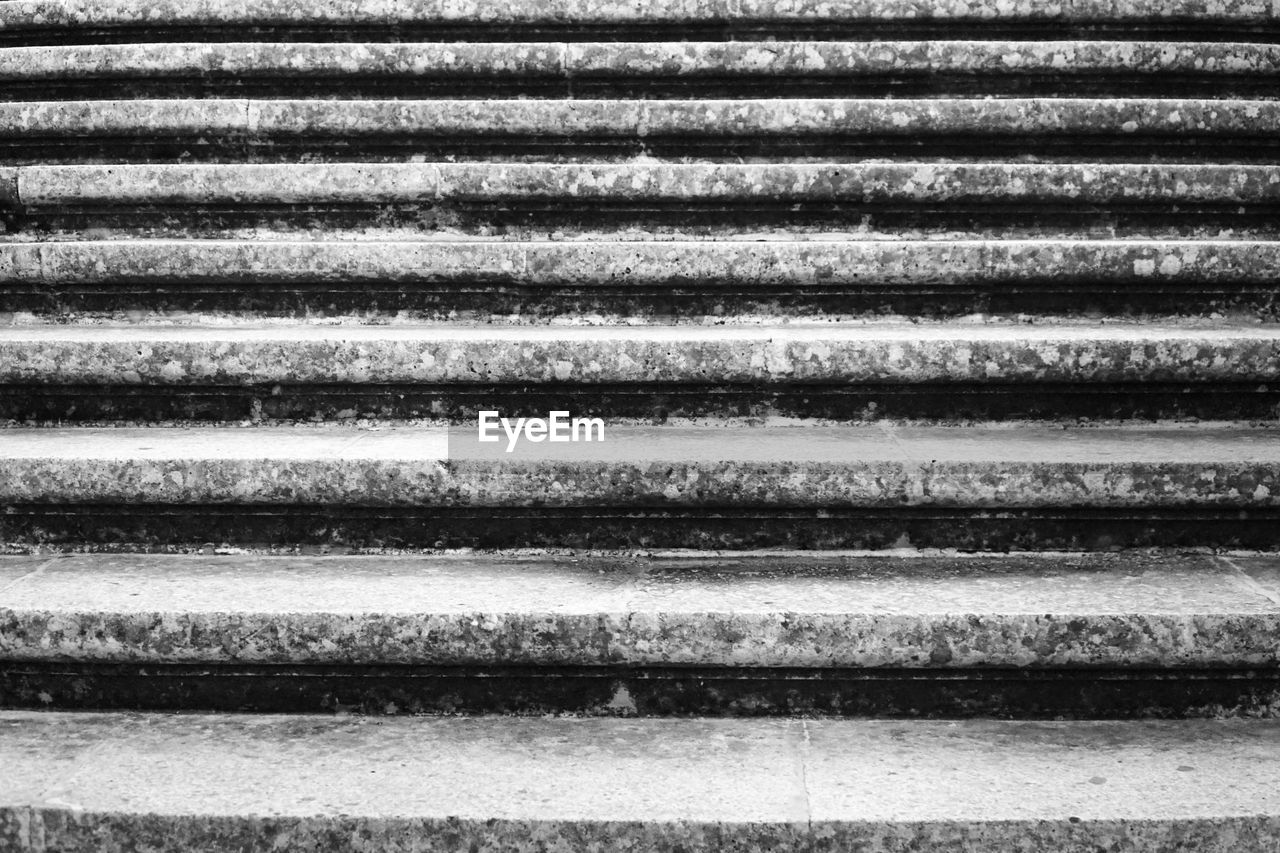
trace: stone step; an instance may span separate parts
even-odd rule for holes
[[[380,713],[448,710],[605,713],[887,713],[917,715],[1007,713],[1036,716],[1257,714],[1280,701],[1280,563],[1275,555],[1220,557],[1165,554],[896,556],[755,553],[743,556],[495,555],[310,557],[110,555],[0,558],[0,705],[49,708],[132,707],[330,711],[336,702]],[[483,690],[453,690],[467,677],[483,682]],[[715,687],[691,688],[695,675]]]
[[[55,544],[86,543],[165,547],[211,542],[429,547],[814,547],[1110,548],[1122,545],[1276,547],[1280,521],[1280,440],[1274,430],[1224,424],[1061,428],[1014,424],[961,427],[844,426],[606,425],[580,441],[501,440],[496,422],[489,442],[479,442],[477,426],[275,427],[5,429],[0,447],[0,541]]]
[[[1276,786],[1280,756],[1280,727],[1273,721],[1020,722],[668,720],[461,718],[375,720],[326,716],[59,714],[18,711],[0,715],[0,750],[6,769],[0,812],[7,849],[22,853],[52,848],[73,853],[131,846],[155,851],[308,850],[547,848],[639,850],[987,849],[1122,850],[1194,849],[1208,853],[1269,849],[1280,841]]]
[[[0,48],[0,100],[218,95],[289,96],[305,93],[351,97],[426,96],[655,97],[759,95],[763,91],[794,95],[1042,94],[1080,96],[1087,92],[1125,97],[1145,95],[1266,97],[1274,91],[1280,71],[1280,44],[1131,41],[816,41],[744,42],[630,42],[392,43],[202,42]]]
[[[326,233],[332,239],[383,237],[421,238],[425,229],[437,237],[501,236],[510,239],[650,239],[759,239],[768,235],[830,240],[966,234],[997,239],[1133,237],[1280,239],[1280,168],[1256,165],[929,163],[857,164],[650,164],[400,163],[396,164],[297,164],[53,166],[0,167],[0,182],[6,183],[8,233],[21,236],[73,240],[90,231],[101,237],[258,237],[262,228]]]
[[[231,158],[292,161],[302,156],[365,161],[484,156],[499,159],[689,157],[733,160],[744,156],[846,158],[852,155],[913,159],[941,156],[987,159],[1016,153],[1076,161],[1093,158],[1141,162],[1164,156],[1273,162],[1280,130],[1280,101],[1178,98],[822,99],[627,100],[623,99],[537,100],[472,99],[292,100],[207,99],[0,102],[0,163]]]
[[[258,239],[218,240],[142,239],[0,242],[0,284],[40,283],[46,286],[143,283],[161,285],[226,281],[245,286],[278,282],[355,282],[405,284],[520,284],[542,286],[743,286],[942,285],[1040,283],[1062,285],[1104,283],[1114,286],[1195,282],[1198,286],[1272,284],[1280,266],[1280,240],[1099,240],[871,239],[690,241],[686,240],[512,241],[497,239],[336,240],[300,239],[294,232],[263,233]]]
[[[160,312],[302,316],[404,316],[435,320],[525,318],[531,321],[591,317],[660,319],[807,316],[823,319],[882,314],[946,316],[987,312],[1011,315],[1195,314],[1227,313],[1272,318],[1276,310],[1274,284],[1280,265],[1280,241],[1253,239],[995,239],[971,235],[885,238],[851,234],[796,240],[793,234],[737,234],[735,239],[681,239],[603,232],[588,239],[536,240],[347,232],[316,236],[292,231],[261,231],[229,239],[139,239],[135,233],[114,238],[33,241],[21,234],[0,243],[0,311],[73,316],[84,312],[125,320]]]
[[[340,556],[328,557],[108,555],[0,557],[4,596],[0,611],[0,656],[7,661],[182,663],[414,664],[567,666],[692,664],[729,667],[886,667],[891,668],[1199,666],[1280,667],[1280,558],[1182,555],[990,556],[940,557],[755,554],[744,556]]]
[[[649,558],[628,555],[279,558],[252,556],[10,558],[0,559],[0,577],[7,580],[0,701],[8,707],[214,709],[300,712],[352,707],[373,713],[461,711],[628,713],[973,715],[979,713],[1087,717],[1264,713],[1280,690],[1274,652],[1276,576],[1274,556],[1216,558],[1167,555],[895,557],[759,554],[734,559],[687,555]]]
[[[196,4],[172,0],[145,2],[141,0],[11,0],[0,5],[0,33],[5,44],[52,44],[163,40],[241,41],[246,40],[313,40],[384,39],[392,41],[525,40],[531,37],[624,41],[650,38],[775,39],[781,37],[879,39],[896,36],[955,38],[957,34],[1000,33],[1023,38],[1156,35],[1194,41],[1212,37],[1243,41],[1276,40],[1278,14],[1268,5],[1251,0],[1235,0],[1192,6],[1173,0],[1129,0],[1106,3],[1088,0],[1044,6],[973,0],[939,2],[872,0],[834,5],[813,0],[667,0],[638,4],[615,0],[587,3],[571,0],[521,7],[490,0],[437,0],[405,6],[349,0],[300,5],[281,0],[209,0]]]
[[[785,415],[860,420],[886,418],[1144,417],[1275,418],[1280,411],[1280,328],[1274,325],[1161,323],[939,324],[911,323],[635,326],[359,325],[241,322],[221,316],[217,326],[161,325],[154,322],[112,325],[23,324],[0,328],[0,417],[18,421],[324,419],[427,417],[474,424],[477,411],[495,408],[510,416],[544,416],[552,410],[615,418]]]

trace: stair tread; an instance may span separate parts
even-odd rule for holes
[[[185,715],[2,712],[0,742],[7,770],[0,791],[14,850],[26,851],[31,837],[57,849],[82,850],[118,837],[162,838],[176,849],[206,849],[250,834],[341,851],[435,839],[456,845],[509,843],[533,834],[545,843],[640,848],[676,845],[809,849],[817,841],[872,847],[921,839],[998,847],[1020,843],[1076,852],[1105,842],[1146,850],[1187,843],[1199,850],[1265,849],[1277,840],[1276,766],[1280,766],[1280,725],[1273,721],[1083,722],[937,722],[438,718],[377,720],[323,716]]]
[[[605,441],[546,443],[520,441],[509,455],[496,422],[491,443],[477,443],[476,426],[312,427],[11,428],[0,431],[0,467],[10,476],[0,483],[0,498],[6,501],[297,504],[571,507],[589,506],[836,507],[1252,507],[1263,509],[1280,504],[1280,439],[1274,429],[1196,425],[1077,428],[1007,424],[996,427],[841,427],[609,426]]]
[[[152,321],[117,324],[24,324],[0,328],[0,381],[11,382],[166,384],[283,382],[412,383],[540,383],[747,382],[754,383],[914,381],[1044,382],[1269,381],[1280,378],[1280,326],[1251,323],[1142,323],[1057,322],[1045,324],[907,323],[740,325],[680,325],[524,326],[432,324],[361,325],[239,321],[226,317],[227,325],[167,325]]]
[[[1280,172],[1274,166],[1216,165],[945,163],[732,165],[728,164],[405,164],[245,164],[66,166],[27,166],[0,170],[0,180],[16,181],[18,206],[31,210],[78,205],[256,203],[368,203],[446,200],[586,200],[619,202],[644,200],[791,202],[980,202],[1052,201],[1080,203],[1186,202],[1236,204],[1280,201]]]
[[[1174,424],[1074,427],[1052,424],[1016,423],[964,426],[755,426],[733,427],[713,423],[656,426],[610,425],[617,438],[564,450],[565,456],[593,460],[745,462],[824,461],[966,462],[1139,464],[1150,463],[1280,462],[1280,435],[1272,428],[1216,424]],[[197,460],[364,459],[440,460],[450,431],[468,435],[468,430],[430,425],[391,424],[374,426],[315,425],[277,426],[7,428],[1,431],[3,459],[159,460],[168,458]],[[490,457],[479,449],[459,444],[463,459]],[[555,453],[548,445],[539,452]]]
[[[1227,558],[1177,555],[829,556],[819,555],[676,556],[514,556],[318,557],[94,555],[47,558],[0,558],[0,655],[11,661],[78,661],[482,665],[660,665],[836,667],[1273,666],[1280,664],[1280,562],[1273,556]]]

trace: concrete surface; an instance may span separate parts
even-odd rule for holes
[[[468,383],[564,382],[595,383],[693,382],[714,383],[1009,381],[1133,382],[1280,380],[1280,326],[1238,323],[1164,323],[1063,322],[1045,325],[868,323],[853,325],[796,322],[765,326],[504,326],[447,324],[341,325],[280,322],[215,326],[166,325],[159,323],[103,325],[23,324],[0,328],[0,382],[141,384],[360,383]]]
[[[377,24],[418,22],[473,21],[500,23],[569,22],[678,22],[739,20],[800,21],[879,19],[913,20],[918,18],[1047,21],[1217,20],[1264,23],[1280,17],[1272,6],[1258,0],[1213,0],[1190,7],[1178,0],[1125,0],[1101,4],[1095,0],[1070,0],[1048,4],[1030,2],[992,3],[988,0],[871,0],[834,4],[826,0],[660,0],[639,4],[618,0],[554,0],[527,7],[494,0],[440,0],[411,4],[346,0],[331,0],[320,4],[298,0],[208,0],[195,5],[179,0],[13,0],[0,6],[0,26],[11,30],[82,25],[87,21],[118,26],[133,23],[153,24],[156,20],[183,24],[308,23],[337,24]]]
[[[0,282],[40,282],[49,284],[154,283],[214,281],[256,282],[517,283],[538,286],[663,286],[692,284],[832,287],[873,284],[1003,284],[1021,282],[1107,285],[1171,283],[1237,284],[1272,282],[1280,272],[1280,240],[962,240],[658,241],[560,242],[551,241],[449,240],[300,240],[267,234],[252,240],[90,240],[0,243]]]
[[[32,211],[78,205],[285,204],[420,202],[443,200],[583,201],[793,202],[1006,203],[1021,202],[1243,204],[1280,202],[1280,169],[1263,165],[1027,164],[663,164],[568,165],[564,164],[148,164],[97,166],[29,166],[16,169],[19,204]]]
[[[604,442],[519,443],[509,455],[503,442],[478,444],[474,428],[392,427],[11,428],[0,431],[0,500],[7,502],[95,502],[485,506],[751,506],[1162,507],[1196,505],[1267,507],[1280,504],[1280,437],[1275,430],[1196,425],[1067,429],[1011,423],[987,427],[833,427],[611,426]]]
[[[1244,571],[1221,559],[1206,556],[1090,555],[931,557],[803,557],[678,558],[590,557],[316,557],[108,555],[72,556],[42,561],[0,557],[0,639],[0,658],[17,661],[513,665],[658,665],[840,667],[1280,666],[1280,603]],[[1280,557],[1260,557],[1257,571],[1276,573]]]
[[[0,715],[0,754],[8,771],[0,785],[7,850],[96,851],[126,845],[157,851],[294,850],[576,849],[899,850],[931,840],[947,842],[931,849],[1053,849],[1064,853],[1188,849],[1218,853],[1268,849],[1280,841],[1280,726],[1271,721],[1204,721],[1100,723],[510,719],[372,719],[299,716],[110,714],[6,712]]]
[[[1274,75],[1280,72],[1280,47],[1268,44],[1140,41],[965,41],[830,41],[711,42],[345,43],[265,42],[64,45],[0,49],[0,80],[161,79],[183,76],[227,75],[288,77],[360,75],[465,81],[473,78],[570,79],[594,76],[617,78],[657,76],[668,77],[733,74],[765,80],[774,75],[900,75],[914,72],[1028,75],[1038,73],[1084,72],[1189,73],[1207,77],[1222,75]]]
[[[549,100],[331,100],[211,99],[63,101],[0,103],[0,137],[73,137],[123,135],[170,135],[208,138],[310,134],[354,138],[385,135],[601,137],[630,139],[654,136],[710,136],[716,138],[803,137],[808,135],[926,137],[962,135],[1040,137],[1074,133],[1123,136],[1273,137],[1280,129],[1280,102],[1257,99],[1070,98],[934,99],[901,99]]]

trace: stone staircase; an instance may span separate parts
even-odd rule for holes
[[[0,849],[3,853],[600,850],[995,851],[1280,851],[1280,262],[1280,7],[1263,1],[1085,0],[1045,4],[969,0],[559,0],[523,5],[480,0],[0,0],[0,749]],[[603,422],[604,441],[479,442],[484,411],[525,419],[562,411]]]

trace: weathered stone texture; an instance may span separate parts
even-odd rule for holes
[[[441,164],[305,164],[30,166],[16,170],[18,197],[26,210],[103,205],[376,203],[468,200],[579,203],[592,200],[619,203],[651,201],[809,203],[835,202],[944,204],[949,203],[1107,203],[1268,204],[1280,202],[1280,170],[1258,165],[1026,164],[708,164],[616,165],[516,164]]]
[[[387,557],[323,558],[98,556],[53,560],[39,573],[10,583],[0,604],[0,655],[11,660],[206,663],[524,665],[575,666],[677,664],[738,667],[1010,667],[1275,666],[1280,659],[1280,603],[1241,582],[1235,568],[1206,557],[847,557],[633,558]]]
[[[10,138],[37,133],[54,137],[74,137],[92,134],[173,134],[216,138],[220,136],[331,135],[352,137],[403,134],[639,138],[668,135],[734,137],[829,135],[944,136],[958,134],[1025,137],[1074,133],[1155,136],[1176,135],[1270,137],[1280,128],[1280,102],[1266,100],[1021,98],[993,99],[900,99],[618,100],[243,100],[120,100],[0,103],[0,135]]]
[[[1271,282],[1280,270],[1280,242],[1249,240],[992,240],[716,241],[516,242],[473,240],[327,241],[278,239],[252,240],[94,240],[0,243],[0,281],[61,283],[209,281],[266,282],[363,281],[394,282],[510,282],[544,286],[711,284],[822,286],[861,284],[998,284],[1012,282],[1108,283],[1201,282],[1208,284]]]
[[[0,501],[298,504],[489,506],[751,506],[1162,507],[1196,505],[1263,507],[1280,505],[1280,442],[1273,430],[1193,427],[1132,427],[1065,430],[1049,428],[911,428],[894,432],[874,427],[754,428],[613,426],[605,442],[554,444],[524,442],[507,456],[502,443],[478,445],[473,432],[429,427],[380,429],[214,428],[186,429],[9,429],[0,446],[6,478],[0,482]]]
[[[1280,377],[1280,328],[1260,325],[1176,324],[906,325],[892,323],[845,326],[794,323],[778,326],[510,327],[447,325],[312,325],[275,323],[235,326],[15,326],[0,330],[0,381],[115,384],[388,383],[680,383],[901,382],[1098,382],[1275,380]]]
[[[412,719],[378,720],[314,717],[178,716],[7,712],[0,720],[0,751],[19,780],[34,761],[15,744],[34,735],[61,745],[71,760],[49,767],[39,785],[13,784],[2,813],[32,819],[45,846],[78,853],[114,845],[202,851],[324,848],[333,851],[574,848],[795,850],[844,849],[847,843],[885,851],[933,839],[956,851],[971,843],[1011,850],[1132,851],[1185,845],[1211,853],[1272,847],[1280,833],[1275,817],[1276,724],[1266,721],[1095,723],[808,721]]]

